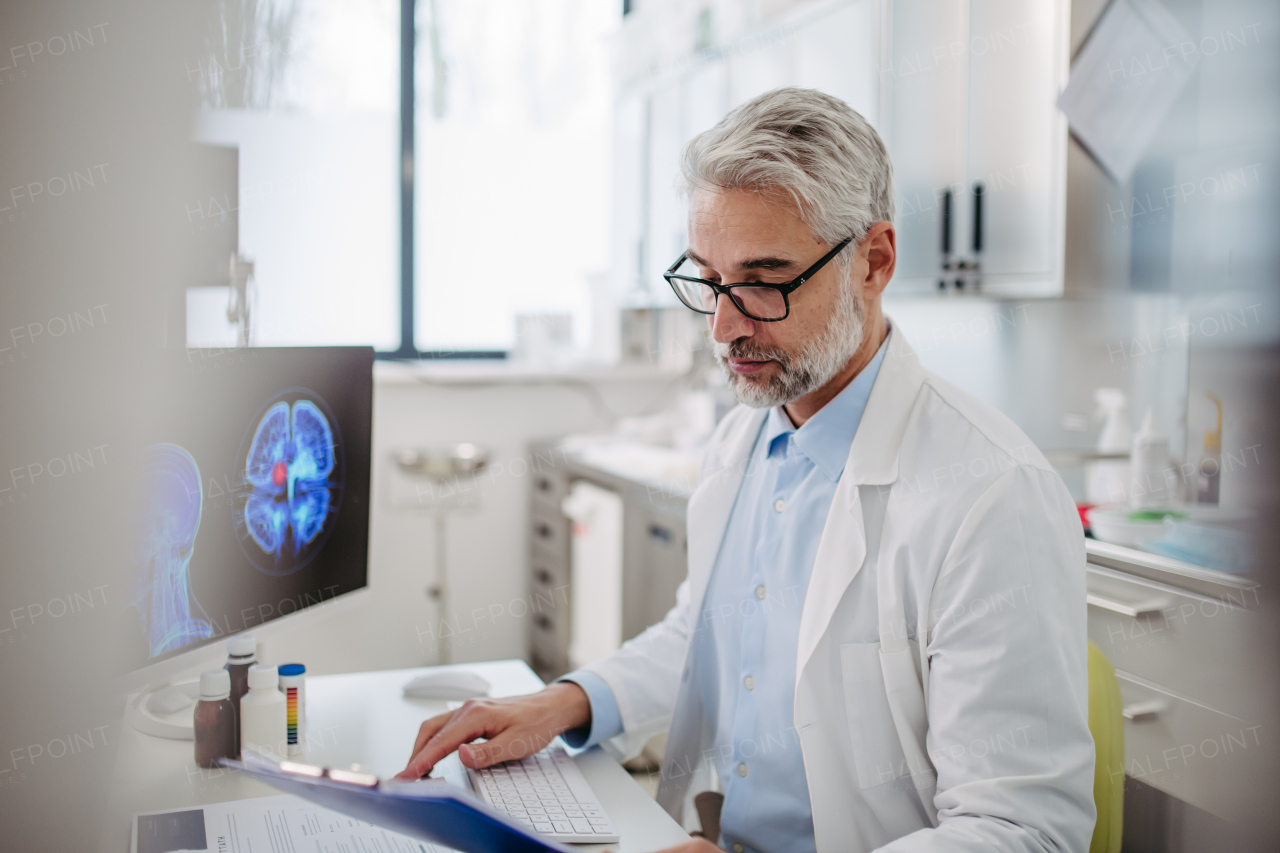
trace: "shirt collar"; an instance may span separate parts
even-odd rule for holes
[[[764,440],[767,456],[786,455],[789,444],[808,457],[831,481],[838,481],[843,472],[848,453],[888,347],[891,330],[872,360],[838,395],[797,430],[781,407],[772,408],[764,426]]]

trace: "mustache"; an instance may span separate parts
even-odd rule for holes
[[[753,345],[745,338],[740,338],[728,343],[716,343],[715,348],[715,353],[718,359],[722,362],[729,358],[757,361],[774,360],[784,367],[791,363],[791,357],[786,351],[776,347],[762,347]]]

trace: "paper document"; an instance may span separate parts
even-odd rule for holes
[[[134,822],[131,853],[179,853],[183,851],[209,851],[213,853],[445,853],[451,849],[387,830],[324,808],[291,794],[213,804],[191,809],[136,815]]]

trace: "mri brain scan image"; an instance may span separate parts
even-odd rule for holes
[[[286,393],[269,404],[254,428],[245,458],[246,495],[236,522],[242,548],[258,568],[269,574],[286,574],[304,566],[323,544],[336,514],[341,479],[340,446],[330,419],[318,403],[301,392]]]

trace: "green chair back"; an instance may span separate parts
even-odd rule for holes
[[[1089,853],[1119,853],[1122,842],[1124,801],[1124,733],[1121,696],[1114,671],[1106,656],[1090,641],[1088,647],[1088,724],[1095,744],[1096,754],[1094,789],[1097,818]]]

